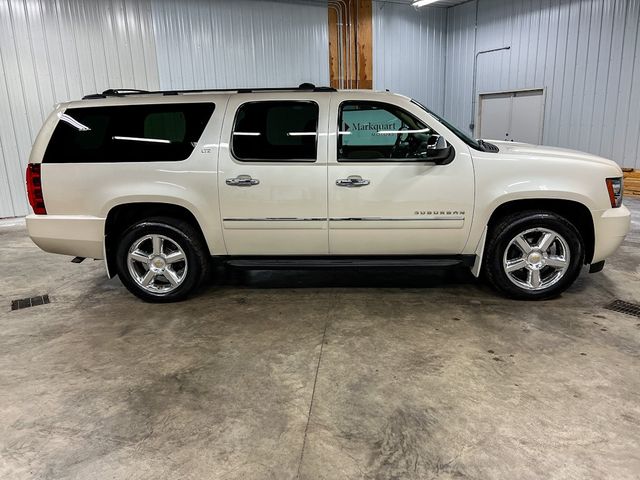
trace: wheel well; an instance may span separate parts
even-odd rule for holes
[[[492,214],[488,225],[490,229],[502,218],[507,215],[527,210],[543,210],[555,213],[563,217],[572,223],[578,230],[582,236],[584,242],[585,252],[585,264],[589,264],[593,258],[595,242],[595,237],[593,221],[590,210],[584,205],[578,202],[569,200],[549,199],[522,199],[508,202],[499,206]]]
[[[107,266],[110,276],[115,276],[115,253],[117,249],[117,240],[122,233],[129,227],[134,224],[145,219],[155,217],[169,217],[185,221],[191,224],[199,233],[205,245],[207,244],[199,224],[195,217],[187,208],[172,204],[156,203],[131,203],[114,206],[108,213],[105,224],[105,249]]]

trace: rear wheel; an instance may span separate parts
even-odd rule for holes
[[[198,287],[208,273],[209,255],[205,248],[198,231],[188,223],[170,218],[154,218],[137,223],[125,231],[121,237],[117,251],[117,266],[119,277],[129,291],[143,300],[151,302],[169,302],[182,300]]]
[[[489,282],[498,290],[513,298],[534,300],[555,297],[568,288],[576,279],[584,262],[584,247],[582,237],[573,224],[564,218],[552,212],[536,211],[528,211],[507,216],[492,228],[486,247],[484,271]]]

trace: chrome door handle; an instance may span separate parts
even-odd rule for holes
[[[366,186],[370,184],[370,180],[364,179],[358,175],[352,175],[344,179],[340,179],[336,180],[336,185],[338,186],[351,188],[354,187],[359,187]]]
[[[232,186],[240,186],[242,187],[247,186],[251,186],[256,185],[260,183],[258,179],[254,179],[249,175],[240,175],[235,178],[226,179],[226,184]]]

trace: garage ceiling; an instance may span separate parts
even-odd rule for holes
[[[468,0],[439,0],[432,4],[428,5],[428,7],[440,7],[445,8],[450,7],[467,2]],[[392,3],[402,3],[411,4],[416,0],[396,0]]]

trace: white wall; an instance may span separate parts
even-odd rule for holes
[[[24,184],[24,173],[32,141],[53,104],[112,87],[152,89],[295,85],[304,81],[328,84],[327,9],[325,3],[311,0],[232,1],[192,0],[181,2],[169,0],[0,0],[0,218],[28,213]],[[640,167],[640,0],[479,0],[478,37],[475,45],[476,0],[451,8],[426,8],[416,11],[413,7],[374,0],[374,88],[393,90],[420,100],[468,132],[471,114],[474,51],[510,45],[512,50],[480,56],[478,68],[478,92],[545,87],[547,95],[543,143],[576,148],[607,156],[625,166]]]
[[[373,1],[374,25],[374,89],[381,90],[387,89],[416,99],[440,114],[444,113],[444,84],[445,80],[446,28],[447,8],[428,8],[416,9],[406,4],[388,3],[380,1]]]
[[[447,43],[446,52],[447,64],[444,96],[445,100],[444,117],[463,131],[470,133],[469,126],[471,121],[473,70],[473,64],[475,44],[475,15],[476,7],[475,2],[471,1],[454,8],[447,9]]]
[[[164,89],[247,86],[290,86],[307,81],[328,84],[327,4],[302,0],[278,1],[237,0],[233,1],[192,0],[180,2],[172,0],[0,0],[0,218],[26,215],[28,210],[24,181],[24,173],[32,143],[44,119],[57,103],[112,88]]]
[[[80,98],[85,94],[103,90],[109,87],[130,86],[141,88],[158,88],[159,84],[150,3],[146,0],[83,1],[79,0],[0,0],[0,218],[25,215],[28,211],[24,181],[24,175],[32,142],[44,119],[58,102]]]
[[[326,3],[242,0],[226,1],[196,0],[183,1],[169,0],[153,1],[153,19],[158,55],[160,82],[162,89],[177,88],[190,89],[208,87],[224,88],[241,87],[272,87],[295,86],[306,81],[319,85],[329,85],[328,11]]]
[[[580,149],[614,159],[623,166],[640,168],[640,0],[479,0],[476,51],[511,46],[511,50],[479,56],[477,87],[478,93],[529,88],[546,88],[546,104],[543,138],[544,144]],[[447,80],[445,115],[458,126],[468,131],[471,120],[473,61],[474,52],[473,43],[476,1],[448,9]]]

